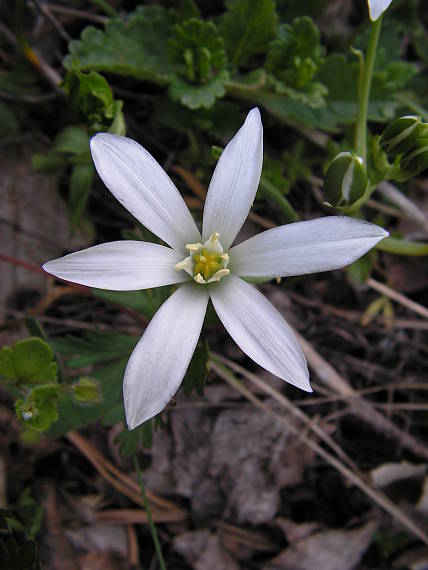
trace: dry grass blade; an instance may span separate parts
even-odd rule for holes
[[[371,425],[374,429],[398,440],[401,446],[424,458],[428,458],[428,448],[414,437],[410,434],[401,430],[390,420],[376,410],[370,402],[360,397],[357,393],[335,369],[315,350],[313,346],[296,331],[294,330],[308,362],[309,366],[314,370],[318,377],[325,385],[336,393],[341,395],[343,400],[347,402],[352,412],[353,413]]]
[[[428,318],[428,309],[420,304],[413,301],[384,284],[377,281],[370,277],[365,283],[378,292],[395,301],[425,318]]]
[[[213,361],[211,365],[214,371],[231,386],[252,402],[255,406],[269,415],[288,429],[295,432],[297,437],[342,474],[346,478],[359,488],[377,504],[404,526],[410,532],[428,545],[428,535],[385,495],[374,488],[329,452],[324,449],[317,443],[298,430],[283,416],[274,411],[266,404],[246,388],[242,384],[234,375],[231,371],[219,363]],[[245,370],[245,377],[252,382],[254,375]]]
[[[354,471],[358,470],[357,466],[343,450],[325,431],[316,420],[312,419],[308,416],[282,394],[274,388],[266,383],[257,376],[234,362],[215,353],[211,353],[215,358],[219,360],[229,368],[235,372],[249,379],[252,383],[271,397],[290,413],[296,417],[310,430],[311,430],[321,439]]]
[[[144,524],[148,523],[148,518],[146,512],[138,509],[114,509],[110,510],[104,510],[97,513],[95,517],[96,521],[99,522],[114,524]],[[183,512],[176,509],[172,510],[168,510],[155,508],[151,508],[152,517],[155,522],[163,523],[180,522],[186,518],[183,514]]]
[[[66,436],[69,440],[92,464],[101,475],[105,479],[116,489],[139,505],[144,506],[144,502],[140,492],[138,483],[133,479],[118,469],[111,463],[88,441],[82,436],[74,431],[70,431]],[[156,495],[150,491],[146,490],[147,497],[152,506],[158,510],[169,511],[170,515],[179,517],[179,520],[185,520],[187,516],[186,512],[178,507],[173,503]]]

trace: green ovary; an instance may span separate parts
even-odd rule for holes
[[[224,268],[223,260],[220,253],[210,253],[206,248],[202,248],[200,253],[194,254],[192,258],[194,262],[193,272],[194,276],[201,274],[206,281],[212,277],[216,272]]]

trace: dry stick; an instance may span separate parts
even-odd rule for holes
[[[138,483],[130,477],[122,472],[111,463],[88,441],[76,431],[71,431],[66,436],[73,445],[79,449],[100,473],[106,479],[118,490],[138,504],[144,505],[142,500]],[[182,514],[182,521],[187,516],[185,511],[181,509],[170,501],[162,498],[147,490],[147,497],[152,504],[160,509],[168,509]]]
[[[394,423],[379,412],[373,408],[372,404],[366,400],[360,398],[358,394],[332,366],[314,349],[312,345],[295,330],[294,331],[304,352],[309,365],[316,373],[319,379],[327,386],[335,392],[340,394],[347,402],[350,407],[351,412],[360,417],[368,423],[378,431],[382,432],[389,436],[397,439],[401,445],[417,455],[428,459],[428,448],[409,433],[401,431]]]
[[[290,423],[287,419],[275,412],[266,404],[241,384],[230,371],[212,361],[211,365],[217,374],[260,409],[296,434],[303,442],[354,484],[411,532],[426,544],[428,545],[428,536],[400,509],[382,492],[375,489],[350,469],[344,465],[335,457],[315,442],[308,438]]]
[[[389,287],[377,281],[372,278],[367,278],[366,284],[380,293],[399,303],[409,309],[415,312],[425,318],[428,318],[428,309],[420,304],[413,301]]]

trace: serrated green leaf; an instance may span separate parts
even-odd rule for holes
[[[226,92],[225,86],[229,79],[229,74],[227,70],[223,70],[214,77],[203,84],[197,85],[191,85],[179,76],[173,76],[170,86],[170,94],[173,99],[179,101],[185,106],[191,109],[210,108],[214,105],[216,99],[224,96]]]
[[[227,59],[223,44],[223,39],[219,36],[217,28],[213,22],[206,22],[196,18],[192,18],[174,26],[172,38],[168,42],[169,57],[178,65],[178,72],[171,78],[170,93],[172,98],[179,101],[184,105],[192,109],[203,107],[208,108],[214,105],[215,100],[225,95],[225,85],[229,79],[229,74],[226,69]]]
[[[15,403],[15,409],[18,417],[23,424],[27,427],[38,432],[45,431],[58,419],[58,413],[55,404],[49,400],[31,401],[26,401],[18,399]]]
[[[54,356],[52,350],[48,344],[39,338],[29,338],[16,342],[12,348],[7,347],[3,347],[0,353],[0,374],[11,380],[27,383],[48,383],[56,380],[57,376],[57,365],[53,360]]]
[[[227,53],[234,66],[238,66],[246,61],[253,55],[267,51],[269,41],[275,36],[277,23],[277,19],[274,0],[230,0],[227,4],[227,11],[221,19],[220,31],[224,39]]]
[[[135,12],[131,14],[126,22],[118,19],[108,21],[104,32],[90,26],[83,31],[80,41],[72,41],[69,46],[70,54],[64,59],[64,64],[67,69],[104,71],[149,80],[162,85],[168,83],[171,76],[176,70],[176,66],[168,60],[165,46],[171,34],[171,28],[175,21],[173,13],[160,6],[139,6]]]
[[[266,61],[266,68],[270,74],[270,83],[277,93],[299,100],[312,107],[320,107],[323,103],[327,88],[313,79],[324,61],[324,49],[320,42],[320,33],[310,17],[303,17],[295,19],[291,25],[279,25],[278,37],[271,42]]]
[[[181,0],[177,13],[177,21],[183,22],[192,18],[200,18],[201,14],[199,9],[194,0]]]

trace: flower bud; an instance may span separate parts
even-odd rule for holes
[[[417,175],[427,168],[428,168],[428,137],[419,139],[410,151],[401,158],[400,164],[400,168],[413,176]]]
[[[324,181],[323,190],[326,201],[331,205],[337,207],[350,206],[354,204],[358,199],[362,197],[366,189],[368,180],[366,170],[363,162],[361,158],[349,152],[341,152],[333,159],[328,168]]]
[[[380,146],[385,153],[395,156],[396,155],[405,153],[411,150],[414,145],[417,141],[420,134],[421,119],[417,116],[403,116],[392,121],[385,129],[380,139]]]
[[[73,396],[76,403],[83,404],[95,404],[101,402],[101,392],[99,384],[96,380],[86,377],[81,377],[79,381],[72,385],[73,392]]]

